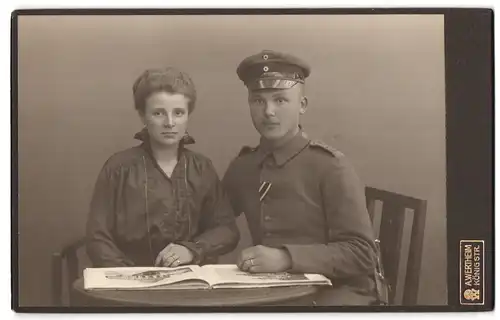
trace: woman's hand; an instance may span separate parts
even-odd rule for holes
[[[155,266],[168,267],[176,267],[180,265],[187,264],[191,263],[194,257],[192,252],[187,248],[181,245],[175,244],[170,244],[164,248],[158,255],[155,261]]]

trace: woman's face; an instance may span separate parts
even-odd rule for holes
[[[146,99],[144,112],[141,116],[142,120],[148,131],[151,142],[161,146],[169,147],[172,146],[177,146],[185,134],[187,129],[189,113],[188,110],[189,98],[180,93],[157,92],[152,94]]]

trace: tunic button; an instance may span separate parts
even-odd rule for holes
[[[266,221],[270,221],[271,219],[271,217],[269,216],[265,216],[264,219]]]

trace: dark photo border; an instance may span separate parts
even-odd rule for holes
[[[494,309],[494,181],[493,177],[494,145],[493,127],[494,121],[494,71],[493,10],[485,8],[404,8],[310,9],[275,9],[52,9],[16,10],[11,15],[11,155],[12,171],[11,190],[12,207],[11,211],[12,263],[12,309],[17,312],[29,313],[90,312],[137,312],[141,313],[158,312],[365,312],[421,312],[488,311]],[[243,14],[257,15],[290,14],[326,15],[349,14],[443,14],[445,18],[446,124],[447,216],[448,306],[336,307],[280,307],[182,308],[178,307],[160,308],[127,308],[20,307],[18,302],[19,288],[18,258],[19,254],[18,223],[18,130],[17,123],[18,108],[17,83],[18,71],[17,51],[18,17],[28,15],[213,15]],[[472,306],[459,305],[459,242],[465,239],[475,239],[484,240],[485,254],[485,270],[484,305]]]

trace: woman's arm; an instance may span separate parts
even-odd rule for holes
[[[210,161],[205,171],[205,177],[210,185],[209,191],[204,200],[201,211],[200,228],[200,235],[194,238],[192,242],[185,242],[179,243],[190,249],[195,255],[193,263],[199,264],[206,260],[206,258],[215,257],[228,253],[235,249],[240,239],[240,234],[235,219],[228,195],[221,182],[211,162]]]
[[[116,245],[113,238],[112,232],[114,224],[114,210],[115,188],[109,170],[105,164],[98,177],[95,186],[89,212],[86,229],[87,245],[87,253],[94,267],[109,267],[132,266],[133,264]]]

